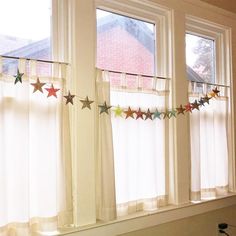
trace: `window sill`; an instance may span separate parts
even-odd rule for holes
[[[204,213],[210,211],[216,210],[227,207],[231,206],[236,205],[236,193],[231,193],[224,197],[220,197],[216,199],[202,201],[197,203],[189,203],[176,206],[168,206],[153,212],[142,212],[133,214],[128,216],[122,217],[116,220],[104,223],[105,222],[98,222],[95,224],[82,227],[64,229],[60,231],[43,233],[38,232],[33,236],[51,236],[56,235],[83,236],[106,235],[113,236],[123,234],[134,231],[140,230],[145,228],[152,227],[165,223]]]

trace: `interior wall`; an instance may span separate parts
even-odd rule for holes
[[[218,223],[225,223],[236,226],[236,205],[232,206],[234,207],[229,207],[218,210],[212,211],[202,214],[191,217],[186,218],[168,223],[145,229],[125,234],[122,234],[122,236],[155,236],[159,235],[172,236],[212,236],[223,235],[218,233]],[[231,236],[236,235],[236,228],[230,227],[226,230]]]
[[[200,0],[202,1],[216,6],[232,12],[236,13],[236,4],[235,0]]]

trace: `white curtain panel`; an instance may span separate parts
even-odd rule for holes
[[[61,225],[70,223],[72,218],[70,172],[70,156],[69,148],[64,148],[62,142],[69,142],[67,108],[63,108],[61,95],[63,88],[63,81],[61,77],[65,78],[63,72],[61,65],[53,64],[54,75],[51,77],[40,77],[40,82],[47,83],[43,88],[50,87],[50,83],[54,83],[54,87],[61,89],[58,98],[52,97],[47,98],[47,92],[45,89],[43,94],[38,91],[32,94],[33,88],[29,83],[35,83],[38,76],[36,72],[36,62],[31,61],[26,65],[26,61],[22,60],[18,60],[18,68],[24,75],[22,84],[19,82],[14,85],[15,78],[13,76],[16,72],[16,67],[12,75],[7,75],[2,72],[2,59],[0,59],[0,70],[1,74],[0,81],[0,236],[19,235],[28,235],[33,231],[49,231],[57,229]]]
[[[205,103],[205,106],[200,107],[200,111],[195,109],[190,116],[191,153],[191,200],[196,201],[203,199],[215,198],[215,197],[227,194],[229,177],[228,167],[229,155],[228,149],[230,141],[229,142],[230,123],[228,122],[229,110],[229,99],[227,95],[227,89],[219,89],[221,90],[219,98],[212,98],[209,102],[210,104]],[[206,93],[211,91],[214,87],[213,86],[207,89],[203,85],[197,86],[195,83],[193,87],[191,83],[189,98],[190,102],[193,102],[205,96]]]
[[[108,221],[113,220],[117,217],[116,210],[115,182],[114,165],[113,143],[112,140],[111,111],[109,110],[108,114],[104,113],[100,114],[100,108],[97,111],[97,140],[96,173],[96,197],[97,215],[97,219],[104,221]],[[104,79],[102,71],[98,70],[97,72],[96,87],[96,99],[97,105],[103,105],[105,101],[109,107],[110,103],[110,83]]]
[[[132,118],[125,119],[125,114],[121,117],[115,117],[113,111],[112,120],[113,143],[114,149],[115,173],[117,212],[118,216],[126,215],[141,210],[156,210],[158,207],[166,204],[167,194],[166,184],[167,182],[167,171],[165,149],[166,120],[156,118],[155,120],[132,119]],[[142,83],[137,82],[138,87],[130,89],[126,86],[121,86],[118,88],[114,85],[111,89],[111,103],[114,107],[119,105],[122,109],[127,110],[129,106],[137,111],[140,108],[144,113],[149,108],[152,113],[158,108],[161,111],[165,111],[168,103],[168,81],[162,80],[157,80],[153,77],[153,89],[145,91],[142,87]],[[128,85],[124,74],[121,79],[122,83]]]

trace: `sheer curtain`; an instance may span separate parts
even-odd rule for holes
[[[198,200],[210,198],[226,194],[228,191],[228,185],[229,177],[228,166],[229,156],[228,149],[230,141],[230,123],[228,122],[229,112],[229,105],[228,88],[220,87],[220,97],[210,99],[209,104],[205,103],[205,106],[201,106],[200,111],[195,109],[190,116],[191,151],[191,199],[196,201]],[[216,87],[214,86],[199,85],[190,83],[190,89],[189,98],[190,102],[198,100]]]
[[[29,83],[35,83],[39,75],[36,71],[38,70],[36,61],[27,62],[24,60],[19,60],[17,66],[13,63],[9,62],[9,67],[13,69],[7,76],[3,70],[3,58],[0,59],[0,157],[0,236],[18,235],[28,235],[33,231],[47,231],[54,230],[63,225],[71,223],[72,219],[71,188],[71,181],[69,131],[67,109],[62,103],[63,81],[66,77],[66,70],[64,66],[56,64],[52,64],[53,70],[53,76],[39,77],[40,81],[47,84],[43,87],[44,94],[38,91],[33,94],[33,88]],[[52,82],[55,88],[61,88],[58,94],[58,98],[52,97],[47,98],[47,92],[44,88],[50,87]],[[14,85],[15,78],[11,75],[15,74],[18,66],[20,72],[24,74],[22,83],[19,82]]]
[[[155,120],[147,119],[133,119],[131,118],[125,119],[125,114],[123,113],[122,117],[116,117],[113,111],[112,116],[112,132],[114,152],[115,174],[117,214],[119,216],[142,210],[154,210],[167,203],[167,171],[165,147],[166,120],[157,118]],[[149,108],[152,113],[158,109],[165,112],[168,102],[168,80],[159,80],[155,78],[143,78],[139,76],[129,77],[121,74],[117,75],[107,72],[106,75],[111,84],[111,106],[120,106],[120,109],[127,110],[129,106],[137,111],[139,108],[145,113]]]
[[[96,197],[97,215],[97,219],[105,221],[113,220],[117,217],[116,210],[115,182],[114,166],[114,162],[113,145],[112,138],[111,115],[110,117],[111,111],[104,113],[100,114],[100,110],[97,110],[97,149],[96,168]],[[106,75],[99,70],[97,70],[96,89],[97,99],[96,101],[98,105],[102,105],[105,101],[109,107],[110,101],[110,83],[106,79]]]

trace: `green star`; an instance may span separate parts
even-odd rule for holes
[[[100,114],[105,113],[109,114],[108,111],[109,113],[109,109],[113,106],[108,106],[106,103],[105,101],[103,105],[99,105],[100,110]]]
[[[165,111],[167,112],[163,112],[163,119],[168,118],[169,120],[170,116],[170,111],[168,110]]]
[[[89,100],[88,96],[85,96],[87,97],[83,100],[81,100],[79,101],[83,104],[82,109],[87,108],[91,110],[91,106],[90,106],[94,101]]]
[[[24,74],[25,73],[21,73],[20,74],[19,69],[17,69],[17,74],[13,76],[16,78],[14,84],[16,84],[18,82],[22,83],[22,77]]]
[[[176,116],[177,111],[175,109],[171,109],[173,110],[169,111],[169,118],[173,117],[177,117]]]

